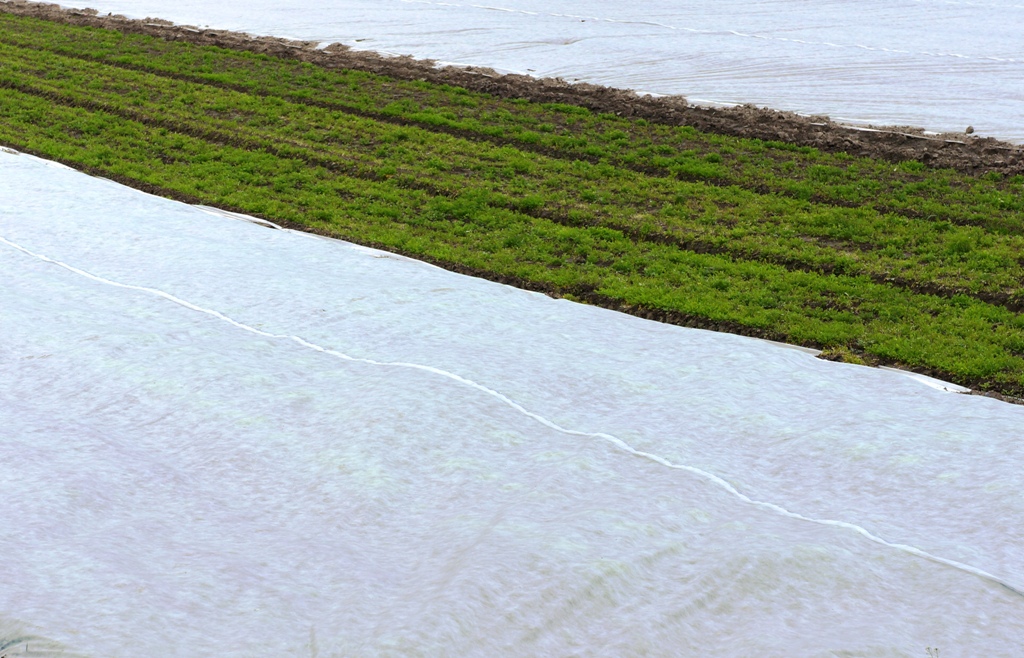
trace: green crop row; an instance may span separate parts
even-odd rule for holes
[[[1007,392],[1021,391],[1021,317],[962,295],[944,299],[874,283],[871,279],[900,277],[925,289],[928,282],[980,293],[1012,295],[1020,289],[1019,237],[878,213],[876,207],[839,208],[731,187],[696,184],[656,175],[628,160],[633,137],[652,126],[591,114],[585,110],[501,101],[458,90],[346,72],[328,72],[332,77],[361,76],[352,93],[370,95],[378,105],[341,107],[299,96],[293,79],[321,71],[293,62],[150,40],[158,59],[201,51],[209,68],[238,74],[237,57],[253,66],[251,78],[278,65],[296,67],[293,77],[277,75],[278,94],[230,80],[197,82],[196,76],[133,61],[105,61],[101,55],[59,57],[44,50],[0,47],[0,83],[4,84],[0,139],[11,145],[204,202],[303,224],[338,236],[549,289],[584,294],[743,327],[799,343],[852,348],[892,362],[937,369],[964,383],[986,384]],[[627,138],[614,135],[604,141],[619,154],[588,152],[572,159],[548,144],[516,137],[516,148],[494,146],[541,115],[561,114],[587,138],[600,121],[627,125]],[[490,102],[498,110],[474,114],[510,130],[500,135],[452,129],[395,106],[395,93],[420,102],[426,96],[471,110]],[[874,163],[888,183],[912,172],[920,189],[900,188],[915,205],[955,174],[911,171],[889,176],[890,165]],[[1015,183],[961,179],[959,191],[973,203],[991,193],[1006,194]],[[781,153],[805,165],[832,156],[761,145],[769,174]],[[695,135],[715,152],[731,156],[746,141]],[[123,54],[123,36],[94,30],[104,38],[114,35],[111,48]],[[796,267],[871,276],[826,276]],[[794,166],[796,180],[816,165]],[[559,137],[565,129],[539,130],[538,134]],[[7,31],[0,27],[0,41],[12,42]]]
[[[946,298],[918,294],[855,277],[796,272],[778,266],[686,251],[667,245],[633,241],[621,232],[600,226],[573,227],[462,197],[451,198],[409,189],[391,180],[367,180],[312,166],[303,159],[223,145],[127,119],[119,115],[56,104],[38,96],[0,88],[0,142],[124,180],[160,186],[169,193],[244,212],[298,223],[345,239],[386,248],[463,269],[473,269],[497,278],[513,278],[541,288],[569,293],[598,295],[610,300],[743,326],[797,343],[853,348],[889,362],[935,369],[959,381],[1012,393],[1024,390],[1024,317],[965,296]]]
[[[593,113],[579,107],[514,102],[460,89],[412,81],[398,81],[363,72],[327,70],[299,62],[209,47],[202,47],[98,29],[75,28],[0,13],[0,39],[7,42],[93,60],[216,84],[307,104],[332,105],[338,108],[460,133],[480,139],[499,140],[562,157],[601,161],[719,185],[732,185],[836,205],[868,207],[911,217],[979,226],[989,231],[1019,233],[1024,226],[1024,178],[1007,181],[981,180],[949,171],[926,171],[917,163],[892,164],[777,144],[704,134],[687,127],[673,127]]]
[[[1024,243],[1020,237],[988,234],[976,227],[957,227],[941,221],[914,220],[861,208],[835,208],[731,187],[723,188],[656,177],[603,163],[563,160],[355,116],[342,112],[116,68],[57,55],[0,45],[0,82],[63,102],[99,108],[173,130],[293,157],[340,172],[375,180],[388,179],[404,186],[462,199],[466,203],[512,209],[575,226],[601,226],[618,230],[640,241],[668,243],[687,248],[782,264],[794,269],[864,275],[929,290],[962,291],[1000,302],[1019,303]]]

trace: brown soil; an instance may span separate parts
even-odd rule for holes
[[[175,25],[163,19],[128,19],[119,15],[100,16],[94,9],[65,9],[53,4],[34,3],[23,0],[0,0],[0,11],[78,25],[102,27],[194,43],[262,53],[304,61],[325,67],[362,70],[405,80],[419,80],[448,84],[505,98],[522,98],[543,102],[557,102],[674,125],[689,125],[706,132],[786,142],[830,152],[840,152],[892,161],[916,160],[933,167],[949,167],[972,175],[994,171],[1006,174],[1024,174],[1024,146],[966,135],[923,136],[920,129],[900,127],[868,131],[838,124],[825,117],[805,117],[792,113],[748,106],[729,108],[713,108],[689,105],[683,97],[650,98],[625,90],[584,83],[569,83],[561,79],[538,79],[520,75],[502,75],[485,68],[436,67],[433,61],[402,57],[386,57],[375,53],[354,51],[338,43],[319,50],[316,42],[295,41],[274,37],[255,37],[243,33]]]

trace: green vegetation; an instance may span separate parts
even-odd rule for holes
[[[456,88],[344,70],[327,70],[300,62],[90,28],[78,28],[0,13],[0,143],[175,197],[289,222],[341,238],[405,253],[457,269],[639,313],[825,348],[832,359],[902,364],[972,386],[1020,395],[1024,387],[1024,230],[1024,179],[977,178],[907,162],[899,165],[592,113],[579,107],[505,100]]]

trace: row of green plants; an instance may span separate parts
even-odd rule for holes
[[[571,226],[508,208],[496,207],[471,194],[452,197],[402,185],[400,181],[352,176],[286,154],[222,144],[126,118],[120,114],[59,104],[37,94],[0,87],[0,142],[140,186],[157,186],[167,194],[301,225],[321,232],[556,292],[650,309],[668,310],[798,343],[853,350],[888,362],[932,369],[961,382],[1009,393],[1024,392],[1024,317],[964,295],[949,298],[918,294],[863,277],[827,275],[791,270],[771,264],[683,250],[671,245],[636,240],[605,226]]]
[[[941,221],[917,220],[868,208],[847,208],[758,193],[735,186],[721,187],[649,175],[609,163],[561,159],[324,108],[141,72],[0,43],[0,83],[61,103],[100,109],[171,131],[301,159],[341,174],[373,180],[387,179],[403,186],[453,198],[454,203],[511,209],[571,226],[599,226],[617,230],[633,239],[785,265],[791,269],[862,276],[952,296],[960,291],[1015,308],[1024,301],[1020,292],[1024,238]]]
[[[687,179],[742,187],[836,205],[868,207],[911,217],[979,226],[993,232],[1019,233],[1024,226],[1024,178],[981,180],[951,171],[927,171],[918,163],[893,164],[779,144],[701,133],[688,127],[674,127],[592,112],[576,106],[528,103],[502,99],[447,86],[414,81],[399,81],[359,71],[329,70],[296,61],[210,47],[201,47],[101,29],[72,27],[0,13],[0,39],[8,43],[244,90],[251,93],[336,108],[507,143],[564,157],[607,162]]]
[[[898,166],[591,113],[586,108],[505,100],[451,87],[388,79],[364,73],[324,70],[291,60],[13,17],[0,12],[0,142],[90,171],[183,199],[287,222],[459,269],[597,303],[668,313],[704,324],[934,371],[957,382],[1011,394],[1024,393],[1024,319],[1012,310],[1021,302],[1020,181],[971,178],[954,172],[934,172],[912,163]],[[870,191],[840,199],[844,184]],[[943,209],[943,217],[928,214],[933,205]]]

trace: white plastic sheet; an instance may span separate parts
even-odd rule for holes
[[[360,48],[433,58],[443,62],[491,66],[503,71],[587,81],[659,94],[681,94],[698,103],[751,103],[809,114],[828,114],[837,120],[859,123],[920,126],[931,130],[961,132],[970,124],[981,134],[1024,143],[1020,109],[1024,104],[1024,51],[1020,50],[1024,8],[1020,0],[859,0],[823,0],[720,0],[696,2],[665,0],[626,3],[610,0],[505,0],[483,3],[441,0],[226,0],[215,3],[198,0],[71,0],[66,6],[92,7],[137,18],[160,17],[183,23],[295,38],[345,43]]]
[[[1024,634],[1024,559],[1023,408],[946,392],[899,373],[824,362],[800,351],[752,339],[668,326],[449,273],[425,264],[341,243],[250,224],[146,195],[25,156],[0,153],[0,481],[0,634],[10,627],[91,656],[610,655],[825,655],[918,656],[935,646],[945,655],[1012,655]]]

